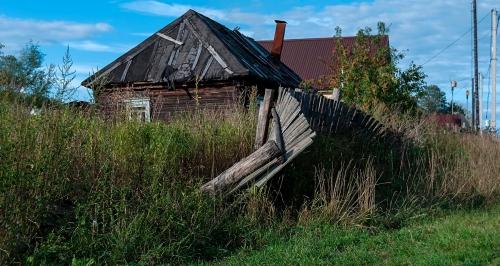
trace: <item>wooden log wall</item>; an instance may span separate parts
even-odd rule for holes
[[[228,109],[238,103],[238,99],[240,96],[240,90],[235,86],[225,86],[216,88],[206,87],[197,89],[193,88],[170,90],[164,87],[126,88],[118,88],[104,93],[97,98],[97,102],[100,110],[104,117],[111,118],[120,113],[120,109],[124,107],[124,101],[135,98],[145,98],[150,100],[151,116],[151,120],[162,120],[167,121],[177,115],[194,110],[195,108],[215,110],[223,110]]]

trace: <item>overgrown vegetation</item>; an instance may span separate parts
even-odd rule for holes
[[[376,34],[369,26],[359,30],[352,41],[347,41],[342,38],[342,31],[340,27],[336,27],[335,44],[335,49],[329,62],[330,74],[323,77],[316,81],[305,81],[302,86],[307,89],[313,84],[319,84],[331,90],[339,90],[341,100],[368,112],[372,112],[381,106],[393,110],[415,115],[438,113],[451,113],[451,103],[446,101],[445,93],[436,85],[427,85],[422,67],[411,62],[406,66],[401,65],[406,54],[389,45],[389,30],[383,22],[378,22]],[[464,108],[455,103],[454,112],[465,114]]]
[[[336,45],[330,66],[331,74],[323,78],[320,83],[332,89],[339,89],[342,100],[364,110],[369,111],[380,105],[384,105],[388,108],[415,112],[417,108],[417,96],[424,88],[426,84],[425,80],[426,76],[421,67],[411,62],[407,68],[400,67],[401,60],[404,58],[404,54],[389,45],[387,36],[388,29],[383,22],[378,22],[377,33],[373,33],[370,27],[359,30],[351,45],[346,45],[342,40],[342,31],[340,27],[336,27]]]
[[[171,123],[141,123],[130,121],[106,121],[93,114],[63,109],[47,109],[40,115],[32,116],[24,103],[17,103],[3,93],[0,102],[0,241],[1,263],[56,264],[82,263],[121,264],[134,262],[147,264],[207,261],[228,256],[241,247],[250,250],[267,245],[271,234],[293,233],[297,226],[308,226],[313,223],[356,225],[366,228],[403,228],[413,214],[421,208],[495,205],[498,199],[500,147],[498,141],[484,137],[455,134],[432,129],[411,121],[385,116],[385,123],[405,136],[405,142],[392,146],[376,141],[360,143],[357,135],[317,138],[314,146],[295,161],[293,165],[263,191],[251,190],[232,200],[214,199],[198,193],[199,186],[251,152],[255,121],[255,105],[248,112],[237,108],[222,116],[216,112],[199,111],[179,118]]]
[[[401,244],[414,233],[423,234],[421,228],[404,234],[405,226],[412,226],[413,218],[444,209],[487,207],[498,204],[500,180],[500,143],[491,137],[453,133],[434,128],[418,119],[416,107],[429,112],[447,107],[432,94],[437,88],[426,87],[419,67],[413,65],[407,70],[398,69],[396,61],[403,57],[395,51],[385,50],[373,57],[369,47],[371,30],[365,29],[358,34],[359,43],[353,49],[358,55],[353,62],[341,61],[342,74],[329,80],[332,86],[342,86],[343,100],[368,111],[388,127],[390,134],[385,138],[372,139],[361,132],[351,132],[330,136],[317,136],[314,144],[262,190],[251,189],[231,198],[212,198],[199,192],[200,186],[252,151],[257,110],[254,93],[248,109],[235,106],[224,112],[196,109],[167,123],[143,123],[118,119],[111,121],[102,119],[95,109],[77,110],[61,104],[74,94],[72,63],[68,47],[61,66],[42,67],[43,55],[35,44],[30,43],[17,56],[0,54],[0,264],[72,264],[77,265],[138,263],[143,264],[207,262],[269,246],[278,250],[271,259],[284,259],[293,263],[319,256],[318,264],[330,258],[323,249],[312,250],[298,259],[282,256],[282,252],[294,253],[301,244],[317,243],[317,234],[325,234],[320,246],[331,241],[339,248],[368,250],[392,237],[391,229],[403,229]],[[372,253],[381,251],[378,247],[367,253],[351,252],[337,258],[339,262],[373,262]],[[497,242],[483,236],[484,252],[474,251],[466,254],[485,257],[480,263],[490,261]],[[395,263],[408,262],[391,252]],[[95,88],[106,83],[105,79],[92,81]],[[378,37],[385,36],[385,27],[380,23]],[[33,106],[41,107],[41,114],[32,113]],[[385,232],[369,240],[371,232]],[[262,255],[258,254],[248,262],[258,262]],[[427,95],[427,104],[418,101],[422,95]],[[231,257],[229,263],[240,263],[239,258]],[[394,114],[395,110],[404,110],[408,115]],[[286,247],[273,241],[288,241]],[[468,235],[462,239],[469,242],[473,238]],[[442,256],[437,263],[451,257]],[[495,213],[490,219],[499,219]],[[332,237],[339,232],[340,238]]]
[[[2,99],[0,107],[0,152],[1,194],[0,198],[1,222],[0,243],[4,262],[23,261],[28,258],[36,263],[71,262],[72,258],[91,258],[98,262],[124,263],[130,261],[152,263],[160,261],[183,261],[187,259],[215,257],[234,247],[242,244],[239,239],[244,226],[233,221],[234,212],[220,201],[206,198],[196,191],[198,186],[249,152],[253,135],[252,118],[241,112],[221,121],[216,114],[212,117],[195,114],[167,125],[163,123],[144,124],[131,122],[120,122],[112,125],[91,115],[76,114],[68,110],[48,110],[41,116],[30,116],[28,109]]]

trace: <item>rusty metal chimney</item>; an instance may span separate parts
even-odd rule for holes
[[[284,38],[286,25],[286,21],[279,20],[275,20],[276,24],[275,34],[272,48],[271,52],[271,56],[277,60],[280,60],[283,47]]]

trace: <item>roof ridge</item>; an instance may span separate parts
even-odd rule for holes
[[[293,41],[310,41],[333,40],[338,37],[333,36],[335,37],[322,37],[304,38],[293,38],[283,40],[286,42]],[[353,39],[357,37],[358,36],[342,36],[339,38],[344,39]],[[257,42],[273,42],[273,40],[257,40]],[[388,35],[382,35],[382,37],[388,37]],[[374,36],[372,37],[376,37],[378,36]]]

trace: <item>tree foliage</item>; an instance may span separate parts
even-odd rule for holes
[[[426,75],[422,72],[422,67],[411,63],[405,70],[399,67],[400,62],[404,58],[404,54],[384,43],[388,30],[383,22],[378,22],[378,33],[373,34],[370,27],[358,30],[353,46],[346,47],[342,41],[340,28],[336,27],[336,47],[334,55],[332,56],[331,75],[326,77],[328,86],[332,89],[340,87],[341,99],[362,109],[368,111],[381,104],[393,109],[399,109],[405,111],[417,111],[417,96],[426,85],[425,80]]]
[[[465,108],[461,105],[455,102],[454,101],[453,108],[453,114],[461,114],[465,116],[466,116],[467,112],[468,113]],[[452,114],[451,105],[451,103],[446,103],[446,105],[444,109],[443,108],[442,113],[451,114]]]
[[[0,55],[0,89],[16,92],[22,92],[37,97],[48,97],[50,89],[54,81],[54,65],[50,65],[44,68],[43,67],[44,54],[40,50],[38,45],[30,42],[21,49],[18,56],[10,55]]]
[[[418,106],[420,111],[424,114],[440,113],[445,114],[452,114],[451,102],[447,102],[445,93],[436,85],[429,85],[424,88],[417,96]],[[453,114],[459,114],[466,115],[466,111],[464,107],[455,102],[453,105]]]
[[[52,64],[43,67],[45,54],[41,52],[39,45],[29,41],[20,51],[17,55],[3,54],[1,50],[4,46],[0,44],[0,86],[0,91],[5,91],[20,95],[28,96],[38,102],[47,100],[50,98],[60,101],[66,101],[71,99],[78,87],[73,86],[72,83],[76,76],[76,72],[72,70],[73,62],[69,52],[69,47],[67,48],[62,60],[62,65],[56,66]]]
[[[426,86],[418,95],[418,105],[423,113],[429,114],[434,113],[440,113],[444,112],[447,107],[446,98],[445,93],[436,85]]]

